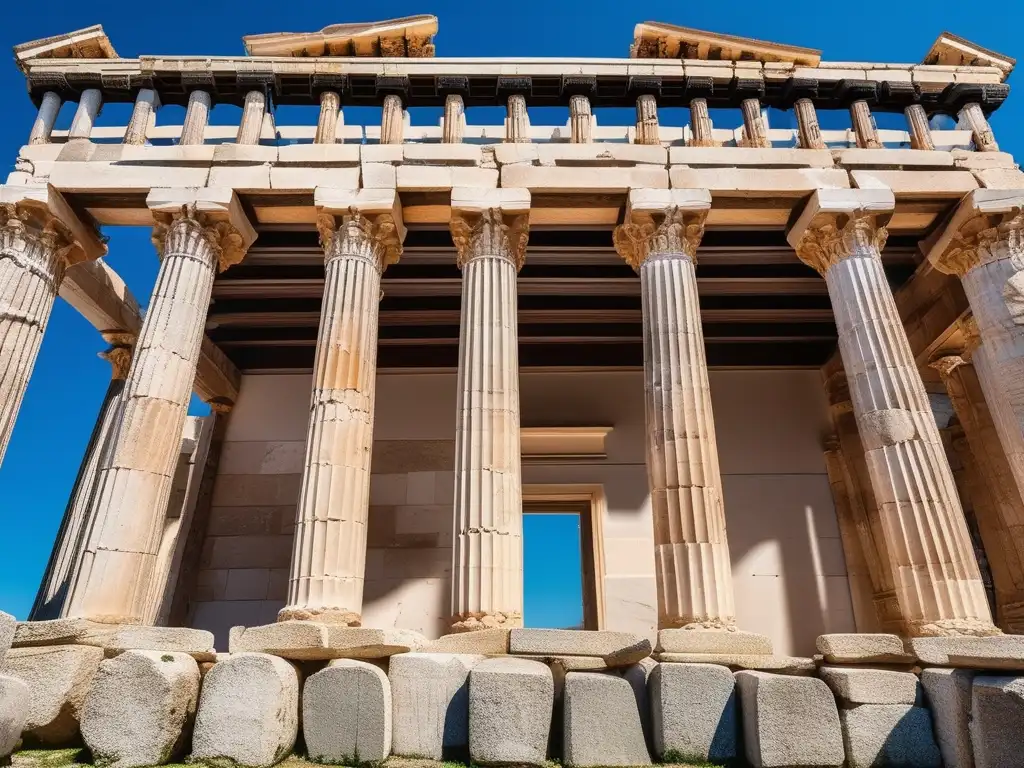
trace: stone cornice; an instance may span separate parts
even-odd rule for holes
[[[505,212],[499,208],[487,208],[479,211],[453,209],[450,224],[450,230],[457,253],[457,264],[461,270],[471,259],[486,256],[505,258],[511,262],[518,271],[524,265],[529,232],[529,214],[520,212]]]
[[[369,213],[364,215],[353,207],[347,214],[337,215],[325,212],[318,213],[317,224],[321,244],[327,260],[344,256],[368,259],[380,273],[400,259],[402,252],[402,243],[399,225],[390,212]]]

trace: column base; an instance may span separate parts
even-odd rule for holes
[[[520,614],[512,612],[506,613],[491,613],[474,612],[460,614],[451,618],[451,634],[489,629],[510,629],[522,626],[522,618]]]
[[[310,608],[298,606],[287,606],[279,612],[277,622],[292,621],[312,621],[327,624],[357,627],[361,627],[361,614],[353,612],[343,608]]]
[[[950,637],[990,637],[1002,635],[1001,630],[991,623],[980,619],[963,618],[965,619],[949,619],[934,621],[906,621],[907,635],[912,638]]]

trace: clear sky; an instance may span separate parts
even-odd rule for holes
[[[855,4],[822,0],[789,0],[783,3],[748,0],[696,3],[667,0],[627,3],[532,0],[478,3],[381,0],[371,3],[220,1],[199,4],[52,0],[9,4],[0,31],[0,51],[21,42],[101,23],[121,56],[145,54],[218,55],[243,54],[241,36],[250,33],[317,30],[330,23],[375,20],[428,12],[439,16],[438,56],[626,56],[635,23],[653,20],[822,49],[829,61],[919,62],[941,30],[947,30],[1024,61],[1020,31],[1024,23],[1024,5],[1015,0],[994,4],[964,3],[960,0],[932,0],[926,3]],[[105,347],[97,332],[73,310],[58,300],[0,477],[0,608],[24,618],[30,608],[109,377],[109,365],[95,356]],[[0,64],[0,179],[13,168],[19,147],[27,140],[35,112],[12,58]],[[108,228],[110,251],[108,260],[145,305],[159,265],[145,230]],[[1015,93],[991,121],[1001,147],[1019,156],[1024,150],[1020,127],[1024,118],[1024,96]],[[553,599],[530,573],[565,553],[542,539],[526,546],[527,604],[540,610]],[[126,124],[129,106],[110,106],[101,116],[98,125]],[[316,109],[291,109],[287,121],[316,123]],[[685,123],[684,109],[662,110],[663,123],[677,125]],[[613,115],[598,111],[602,124],[631,121],[628,109]],[[237,122],[237,110],[215,108],[213,122]],[[565,122],[564,114],[534,116],[535,124]],[[180,122],[181,110],[166,109],[157,120]],[[66,104],[57,127],[67,128],[74,106]],[[572,624],[579,619],[552,613],[549,622]],[[436,115],[412,115],[415,123],[436,123]],[[741,122],[738,112],[720,125],[733,127]]]

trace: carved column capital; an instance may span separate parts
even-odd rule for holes
[[[99,353],[99,357],[110,363],[112,369],[111,378],[117,380],[123,380],[127,378],[133,360],[135,337],[130,334],[109,334],[118,338],[108,338],[108,334],[104,334],[105,339],[111,344],[109,348]]]
[[[964,365],[969,364],[969,360],[962,356],[957,354],[940,356],[930,362],[929,366],[938,372],[943,381],[947,381],[957,369]]]
[[[7,242],[12,241],[36,242],[48,254],[54,254],[66,264],[75,245],[74,237],[68,228],[44,206],[27,201],[12,203],[0,203],[0,232],[3,238],[4,250],[8,250]],[[35,249],[20,249],[27,253],[35,253]]]
[[[1018,271],[1024,269],[1024,209],[1012,212],[989,215],[979,214],[964,222],[952,235],[946,248],[934,258],[933,265],[941,271],[962,278],[976,267],[1004,258],[1011,258]]]
[[[671,253],[681,254],[696,264],[696,252],[702,238],[708,211],[672,205],[660,211],[633,211],[630,219],[615,229],[613,235],[614,245],[620,256],[637,271],[651,254]]]
[[[401,226],[390,212],[364,214],[352,206],[347,213],[339,215],[333,212],[322,212],[318,214],[317,225],[321,244],[325,253],[325,259],[330,260],[342,256],[363,258],[371,262],[378,272],[382,273],[389,265],[397,262],[402,254]]]
[[[957,326],[963,337],[964,341],[964,349],[963,356],[968,360],[972,358],[974,353],[981,344],[981,338],[980,333],[976,319],[973,314],[966,314],[957,322]]]
[[[797,248],[797,254],[800,259],[824,276],[833,265],[846,258],[854,256],[869,256],[878,258],[885,245],[888,235],[886,227],[878,222],[874,215],[840,214],[828,220],[823,220],[807,229]]]
[[[460,269],[473,258],[488,256],[504,258],[511,262],[518,271],[524,265],[529,232],[529,213],[521,211],[506,211],[497,206],[480,210],[466,210],[452,207],[450,230],[457,253],[457,264]]]
[[[244,259],[249,243],[245,234],[229,220],[201,210],[195,203],[188,203],[173,211],[161,210],[153,210],[155,224],[152,233],[152,241],[159,257],[163,259],[166,240],[172,230],[195,231],[208,243],[217,257],[218,269],[220,273]]]

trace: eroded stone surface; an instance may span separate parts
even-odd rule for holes
[[[390,753],[392,742],[392,695],[387,675],[378,667],[368,662],[352,659],[337,659],[305,681],[302,696],[302,729],[309,758],[318,763],[357,765],[381,763]]]
[[[128,768],[159,765],[168,762],[183,753],[195,711],[200,678],[197,662],[189,654],[157,651],[129,650],[101,663],[85,702],[81,722],[81,732],[97,766]]]
[[[633,766],[650,764],[651,760],[648,752],[636,699],[630,683],[615,676],[582,672],[569,672],[565,679],[563,711],[563,763],[569,766]]]
[[[0,661],[3,661],[6,652],[11,648],[15,635],[17,623],[16,619],[11,615],[0,610]]]
[[[717,664],[735,670],[758,670],[775,672],[781,674],[811,674],[817,669],[813,659],[802,657],[732,654],[661,653],[657,653],[654,658],[660,662],[692,664],[696,663]]]
[[[832,690],[837,697],[849,704],[869,704],[914,705],[917,700],[919,684],[915,674],[903,672],[868,669],[822,667],[819,671],[819,675]]]
[[[973,680],[970,732],[976,768],[1002,768],[1020,765],[1024,754],[1024,730],[1018,725],[1024,721],[1024,677],[978,676]]]
[[[74,644],[102,647],[109,655],[131,650],[163,651],[189,654],[203,660],[209,660],[214,655],[214,637],[212,633],[205,630],[177,627],[156,627],[129,625],[98,625],[94,624],[75,637]]]
[[[972,685],[976,672],[969,670],[942,668],[922,670],[921,681],[928,707],[932,713],[934,726],[944,764],[949,768],[971,768],[974,763],[969,726],[971,713]]]
[[[29,690],[27,685],[21,680],[12,676],[0,675],[0,761],[8,757],[19,744],[29,709]]]
[[[469,708],[470,719],[469,742],[471,760],[482,765],[520,764],[543,765],[546,759],[549,732],[554,699],[554,686],[551,670],[541,662],[510,657],[500,657],[486,660],[476,665],[470,673]]]
[[[103,650],[95,647],[67,645],[60,646],[13,648],[5,659],[0,672],[22,679],[29,687],[29,708],[24,726],[26,743],[50,747],[74,745],[80,737],[80,723],[82,710],[93,679],[104,656]]]
[[[843,663],[900,662],[906,660],[908,656],[904,648],[903,642],[897,635],[887,634],[849,634],[827,634],[819,636],[816,643],[817,648],[828,663]]]
[[[773,655],[773,649],[771,641],[767,636],[755,633],[736,631],[714,631],[695,629],[664,629],[659,631],[656,649],[657,653],[680,653],[693,654],[698,653],[756,655]]]
[[[509,650],[509,643],[510,629],[504,628],[492,628],[446,635],[430,643],[420,650],[427,653],[470,654],[483,654],[494,655],[507,654]]]
[[[833,694],[822,680],[811,677],[785,676],[753,671],[740,671],[735,676],[740,693],[746,758],[756,768],[780,768],[794,766],[842,766],[845,758],[838,712]]]
[[[298,731],[299,684],[297,668],[284,659],[264,653],[240,653],[215,664],[204,678],[193,739],[192,758],[199,761],[229,761],[252,768],[267,768],[283,759],[293,749]]]
[[[230,634],[229,650],[232,654],[250,652],[264,653],[294,660],[322,660],[340,658],[376,659],[420,649],[427,644],[427,639],[415,631],[402,629],[377,629],[325,624],[307,621],[284,621],[273,624],[254,627],[233,627]]]
[[[652,739],[655,752],[661,760],[667,760],[666,755],[684,760],[722,762],[733,759],[737,756],[739,717],[734,676],[726,667],[712,664],[693,664],[661,663],[652,670],[649,681],[649,692],[652,722]]]
[[[18,622],[14,636],[13,647],[74,644],[85,634],[90,631],[100,629],[110,629],[109,625],[105,626],[87,619],[76,617],[39,621],[30,621]]]
[[[867,704],[839,711],[848,768],[871,768],[875,766],[889,766],[905,768],[942,768],[942,758],[933,732],[931,716],[926,708],[902,704]]]
[[[516,629],[511,630],[509,642],[509,653],[542,656],[566,656],[599,657],[609,666],[622,666],[633,664],[650,655],[652,650],[650,641],[646,638],[631,633],[602,631],[535,629]]]
[[[393,656],[390,661],[388,674],[391,685],[393,708],[392,752],[399,756],[428,758],[433,760],[466,758],[469,739],[469,671],[487,657],[474,654],[409,653]]]
[[[923,666],[929,666],[1024,671],[1024,635],[1001,635],[992,637],[950,636],[946,637],[917,637],[907,639],[907,648],[919,659]]]

